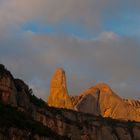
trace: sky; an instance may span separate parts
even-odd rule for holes
[[[4,64],[12,73],[17,78],[23,79],[33,90],[35,95],[45,100],[46,100],[49,94],[50,80],[57,68],[62,67],[66,72],[68,89],[70,95],[77,95],[86,89],[100,82],[104,82],[110,85],[111,87],[116,93],[124,98],[129,98],[140,99],[140,30],[140,0],[0,0],[0,63]]]

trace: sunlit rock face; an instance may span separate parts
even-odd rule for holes
[[[66,82],[66,76],[64,70],[60,68],[56,72],[53,77],[51,81],[51,85],[50,94],[48,101],[48,105],[60,108],[64,108],[71,109],[81,112],[87,113],[95,115],[100,115],[104,117],[110,117],[114,119],[125,120],[131,120],[140,121],[140,102],[138,101],[128,99],[124,99],[117,95],[108,85],[104,83],[100,83],[88,89],[81,94],[77,96],[69,96],[68,94]]]
[[[140,115],[140,100],[128,99],[123,99],[124,101],[125,102],[129,105],[133,106],[136,110],[136,113],[137,111]]]
[[[66,82],[66,78],[64,70],[61,68],[59,68],[54,75],[51,80],[50,93],[50,95],[48,99],[48,105],[51,106],[61,108],[65,108],[72,109],[73,107],[70,97],[68,96],[68,92]]]
[[[94,86],[87,90],[79,96],[83,96],[82,97],[75,106],[75,108],[79,111],[87,113],[90,113],[96,115],[101,115],[104,117],[110,117],[115,119],[130,120],[140,121],[140,114],[138,110],[135,106],[128,103],[123,99],[113,92],[111,88],[106,84],[105,83],[101,83]]]
[[[16,89],[14,84],[14,80],[10,72],[6,70],[4,66],[2,65],[0,65],[0,99],[6,104],[10,104],[14,106],[17,106],[16,97],[16,93],[17,95]]]

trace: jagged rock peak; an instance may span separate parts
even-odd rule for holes
[[[58,73],[65,73],[64,69],[60,67],[56,70],[55,74]]]
[[[50,93],[50,95],[48,99],[48,105],[61,108],[65,108],[72,109],[73,107],[72,102],[68,94],[66,79],[65,71],[61,68],[58,68],[58,69],[55,73],[51,80]]]
[[[140,121],[140,111],[138,107],[138,102],[130,100],[127,101],[122,98],[115,93],[107,84],[103,83],[100,83],[88,89],[80,95],[80,100],[75,104],[74,108],[78,111],[92,114],[97,115],[101,115],[104,117],[110,117],[114,119],[129,120],[131,120]]]
[[[91,94],[91,92],[96,90],[97,91],[98,89],[98,92],[102,92],[106,94],[113,94],[113,92],[111,88],[108,84],[101,82],[103,83],[98,83],[95,85],[86,90],[82,93],[79,95],[82,96],[86,94]]]
[[[55,89],[55,87],[64,86],[62,87],[66,88],[66,90],[67,90],[66,79],[65,71],[61,68],[58,68],[53,77],[51,81],[51,86],[53,86]],[[54,84],[52,84],[52,83],[53,83]],[[67,91],[66,91],[66,92],[67,92]]]
[[[99,83],[86,90],[81,94],[78,96],[73,97],[75,96],[70,97],[68,94],[66,82],[66,76],[64,70],[61,68],[59,68],[54,75],[51,81],[50,96],[49,95],[48,105],[60,108],[65,108],[72,109],[77,111],[91,114],[96,115],[100,115],[104,117],[110,117],[114,119],[125,120],[131,120],[140,121],[140,106],[138,101],[129,100],[125,100],[119,96],[112,90],[108,84],[104,83]]]

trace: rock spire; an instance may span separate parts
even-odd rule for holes
[[[73,107],[72,102],[68,94],[67,86],[66,82],[66,78],[65,71],[61,68],[59,68],[55,73],[51,80],[50,93],[50,95],[48,99],[48,105],[51,106],[55,107],[62,108],[72,109]]]
[[[50,95],[48,99],[48,105],[60,108],[64,108],[71,109],[81,112],[87,113],[95,115],[100,115],[104,117],[109,117],[114,119],[125,120],[140,121],[140,101],[139,101],[124,99],[117,95],[107,84],[103,83],[99,83],[86,90],[81,94],[77,96],[75,96],[69,97],[66,82],[66,76],[64,70],[61,68],[59,68],[54,75],[51,81]]]

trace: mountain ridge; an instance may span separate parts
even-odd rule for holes
[[[0,65],[0,86],[0,102],[0,139],[3,140],[15,140],[13,139],[20,140],[60,140],[58,139],[65,140],[104,140],[105,137],[108,140],[140,140],[140,123],[135,121],[121,120],[113,119],[109,117],[104,118],[103,116],[85,112],[79,111],[69,108],[64,108],[63,106],[58,108],[54,107],[50,107],[46,102],[41,99],[37,98],[33,93],[33,92],[25,82],[19,79],[15,79],[5,68],[3,70]],[[65,87],[65,84],[63,84],[63,87]],[[72,97],[68,98],[72,100]],[[62,80],[65,81],[67,80]],[[11,90],[6,90],[9,89]]]
[[[56,83],[52,82],[51,83],[50,89],[54,89],[52,90],[50,90],[50,94],[48,100],[50,106],[60,107],[65,108],[71,109],[95,115],[100,115],[104,117],[110,117],[114,119],[128,120],[135,121],[140,121],[140,105],[138,101],[128,99],[124,99],[117,95],[111,88],[108,84],[102,82],[95,85],[84,91],[84,92],[77,96],[69,96],[68,93],[66,80],[66,76],[64,71],[61,67],[61,69],[58,69],[52,78],[52,81],[56,81],[54,82]],[[55,85],[59,85],[56,89]],[[53,98],[54,100],[52,101],[49,99]],[[72,106],[67,106],[70,104]],[[59,81],[63,81],[64,82],[59,82]],[[61,90],[61,89],[65,89],[66,90]],[[62,80],[65,79],[64,81]]]

